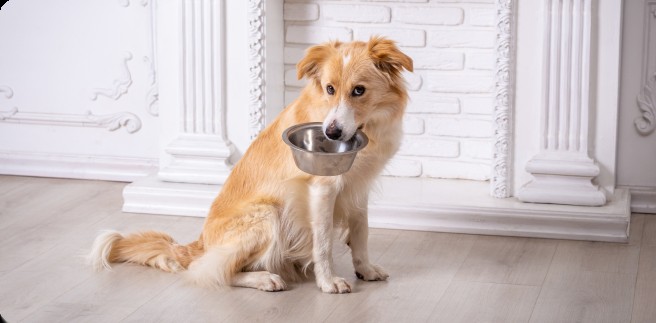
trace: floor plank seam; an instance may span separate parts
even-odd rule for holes
[[[135,309],[131,312],[123,317],[120,321],[124,321],[137,312],[143,307],[161,294],[165,293],[169,289],[173,288],[173,284],[174,285],[182,279],[183,278],[178,275],[172,282],[158,293],[152,296],[152,297],[145,301]],[[152,269],[150,268],[145,268],[148,269]]]
[[[20,320],[18,321],[25,321],[30,317],[38,313],[45,307],[54,302],[65,294],[80,286],[94,277],[90,276],[78,283],[65,290],[49,299],[48,302],[36,309],[35,309],[25,316]]]
[[[636,272],[633,289],[633,293],[631,301],[631,306],[630,317],[629,322],[633,322],[633,317],[635,309],[635,304],[636,296],[638,289],[638,280],[640,272],[639,273],[640,267],[640,263],[642,259],[642,250],[644,246],[646,225],[645,224],[646,218],[645,220],[643,216],[643,225],[641,229],[642,230],[640,235],[641,239],[639,246],[638,255],[638,262]]]
[[[435,312],[445,296],[447,291],[452,285],[456,280],[457,273],[460,271],[471,253],[475,244],[476,244],[477,240],[481,239],[481,236],[478,236],[473,239],[474,240],[469,246],[465,256],[463,258],[455,271],[453,275],[450,279],[449,282],[440,296],[435,303],[429,315],[430,318]]]
[[[527,322],[531,322],[533,318],[537,304],[541,297],[544,289],[544,285],[551,272],[553,265],[553,260],[559,249],[562,241],[558,241],[555,248],[550,260],[548,269],[544,277],[540,286],[540,290],[537,297],[536,297],[531,313]]]

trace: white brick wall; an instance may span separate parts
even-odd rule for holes
[[[349,22],[372,23],[385,23],[390,22],[391,16],[390,8],[385,6],[363,5],[350,4],[348,5],[343,5],[323,4],[321,8],[322,12],[322,16],[326,21]]]
[[[495,13],[494,0],[285,0],[284,10],[285,28],[285,103],[290,103],[297,97],[305,81],[296,80],[295,64],[302,58],[304,51],[308,46],[332,39],[345,41],[366,40],[372,35],[383,35],[395,40],[404,52],[414,59],[415,73],[404,73],[411,98],[404,121],[404,137],[400,151],[389,164],[384,173],[390,176],[452,178],[488,180],[491,168],[493,125],[492,121],[494,77]]]

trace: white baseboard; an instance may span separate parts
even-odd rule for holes
[[[619,189],[605,206],[595,207],[524,203],[514,198],[496,199],[488,195],[489,183],[472,181],[413,178],[387,178],[381,179],[377,194],[372,195],[369,215],[370,227],[427,231],[565,239],[622,242],[627,241],[630,218],[630,197],[627,189]],[[204,217],[221,187],[217,185],[185,184],[163,182],[152,176],[137,181],[127,186],[124,191],[125,204],[122,209],[126,212],[147,213]]]
[[[11,175],[68,178],[102,180],[131,182],[157,171],[158,163],[156,159],[148,159],[102,156],[89,156],[18,152],[0,152],[0,174]]]
[[[656,188],[638,187],[625,187],[631,192],[631,208],[632,212],[639,213],[645,213],[656,214]]]

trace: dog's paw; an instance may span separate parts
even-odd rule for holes
[[[268,277],[264,277],[260,280],[258,288],[259,290],[273,292],[278,291],[282,291],[286,289],[286,284],[280,276],[276,274],[269,274]]]
[[[330,293],[334,294],[338,293],[340,294],[347,293],[351,293],[351,287],[344,278],[337,277],[333,277],[332,279],[319,284],[320,289],[325,293]]]
[[[364,264],[356,267],[356,275],[359,279],[367,281],[382,281],[386,280],[390,277],[385,270],[380,267],[376,265],[370,264]]]
[[[262,275],[258,280],[257,285],[258,290],[271,292],[282,291],[286,289],[286,284],[282,278],[278,274],[266,273],[266,275]]]

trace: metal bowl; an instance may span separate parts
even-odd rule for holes
[[[336,141],[328,139],[323,132],[321,123],[315,122],[296,125],[285,130],[283,134],[283,141],[291,147],[294,160],[298,168],[307,173],[315,175],[326,176],[334,176],[342,174],[348,171],[351,167],[357,153],[368,145],[368,138],[361,130],[357,130],[356,134],[348,141]]]

